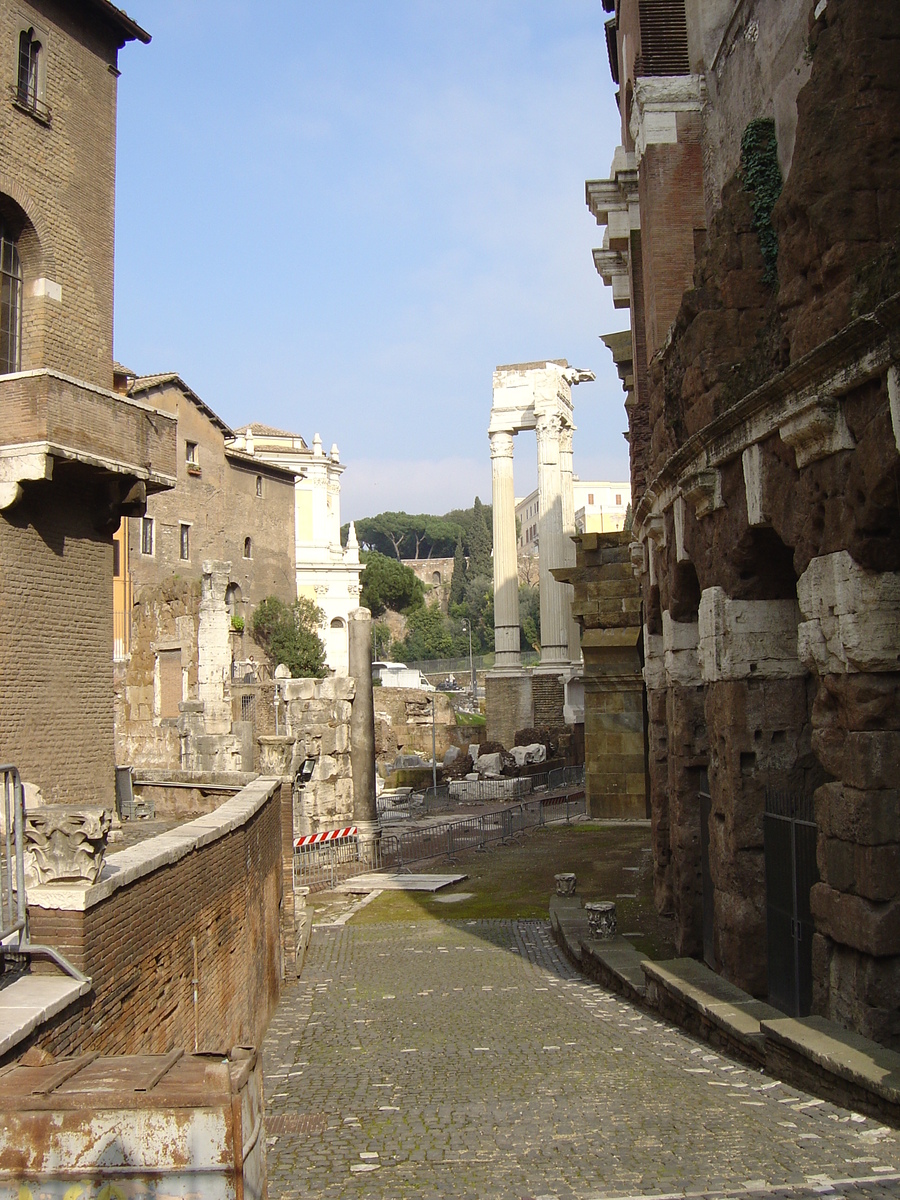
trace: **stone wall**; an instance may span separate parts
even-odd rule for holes
[[[647,817],[647,798],[644,699],[641,674],[640,588],[632,567],[629,535],[622,533],[576,535],[576,567],[555,574],[574,586],[573,612],[582,629],[581,642],[584,664],[584,729],[587,797],[590,814],[595,817]]]
[[[295,777],[306,760],[315,760],[311,778],[296,789],[293,824],[295,836],[353,824],[353,786],[350,758],[350,727],[351,705],[355,691],[355,681],[347,675],[320,680],[308,679],[284,680],[279,685],[285,702],[281,710],[285,736],[293,741],[287,774]],[[275,712],[274,697],[270,708],[263,701],[265,710]]]
[[[282,821],[283,808],[290,812],[291,786],[276,779],[259,779],[207,817],[107,858],[101,879],[94,885],[49,884],[28,890],[31,940],[54,946],[92,980],[92,991],[72,1010],[42,1026],[34,1041],[57,1057],[96,1051],[105,1054],[161,1053],[176,1048],[220,1053],[237,1044],[259,1044],[278,997],[283,967],[282,942],[283,862],[291,863],[290,824]],[[292,950],[292,930],[284,929],[285,941]],[[199,980],[195,1005],[192,979]]]
[[[393,761],[398,754],[419,754],[430,761],[432,752],[432,695],[434,698],[434,722],[437,759],[441,762],[449,746],[468,744],[468,736],[457,728],[453,706],[447,696],[442,692],[429,693],[419,689],[376,687],[373,691],[375,719],[376,753],[378,763],[385,766]]]

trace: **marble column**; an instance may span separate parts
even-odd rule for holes
[[[564,566],[574,568],[576,560],[576,548],[572,538],[575,532],[575,521],[573,475],[573,428],[567,425],[562,428],[560,438],[560,453],[562,500]],[[578,663],[581,658],[580,629],[572,611],[573,591],[571,585],[565,585],[567,596],[566,601],[568,616],[568,657],[571,662]]]
[[[569,661],[569,609],[566,585],[557,582],[551,573],[552,569],[566,566],[561,463],[561,443],[562,423],[559,415],[553,414],[539,416],[536,427],[538,459],[540,580],[541,638],[541,667],[567,665]]]
[[[492,467],[493,541],[494,611],[495,629],[495,670],[509,669],[520,670],[520,650],[517,559],[513,465],[513,435],[508,432],[492,432],[490,436]]]
[[[350,757],[353,788],[353,809],[354,821],[357,826],[361,857],[366,861],[376,861],[375,845],[380,838],[376,799],[374,709],[371,663],[372,659],[372,620],[370,611],[362,606],[349,614],[349,672],[356,684],[350,715]]]

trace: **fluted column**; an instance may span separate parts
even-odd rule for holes
[[[558,583],[551,574],[551,569],[568,566],[565,549],[561,452],[562,421],[557,413],[539,416],[536,428],[538,455],[540,592],[541,626],[541,666],[566,664],[569,660],[569,610],[566,585]]]
[[[508,432],[492,432],[490,436],[492,467],[493,541],[494,613],[495,627],[495,669],[520,669],[520,651],[517,560],[513,466],[513,435]]]
[[[563,547],[566,566],[574,567],[576,563],[576,551],[575,544],[571,539],[575,532],[575,520],[573,474],[573,427],[565,426],[561,429],[560,442],[561,483],[563,506]],[[572,604],[574,593],[572,586],[566,583],[566,602],[568,617],[568,658],[576,664],[581,659],[580,630],[573,614]]]

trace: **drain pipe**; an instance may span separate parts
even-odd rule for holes
[[[198,961],[197,940],[196,936],[192,936],[191,940],[193,957],[193,976],[192,980],[193,996],[194,1049],[194,1054],[198,1053],[199,1045],[199,980]]]

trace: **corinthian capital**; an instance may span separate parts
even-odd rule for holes
[[[513,458],[513,434],[506,432],[492,432],[490,435],[491,458]]]

